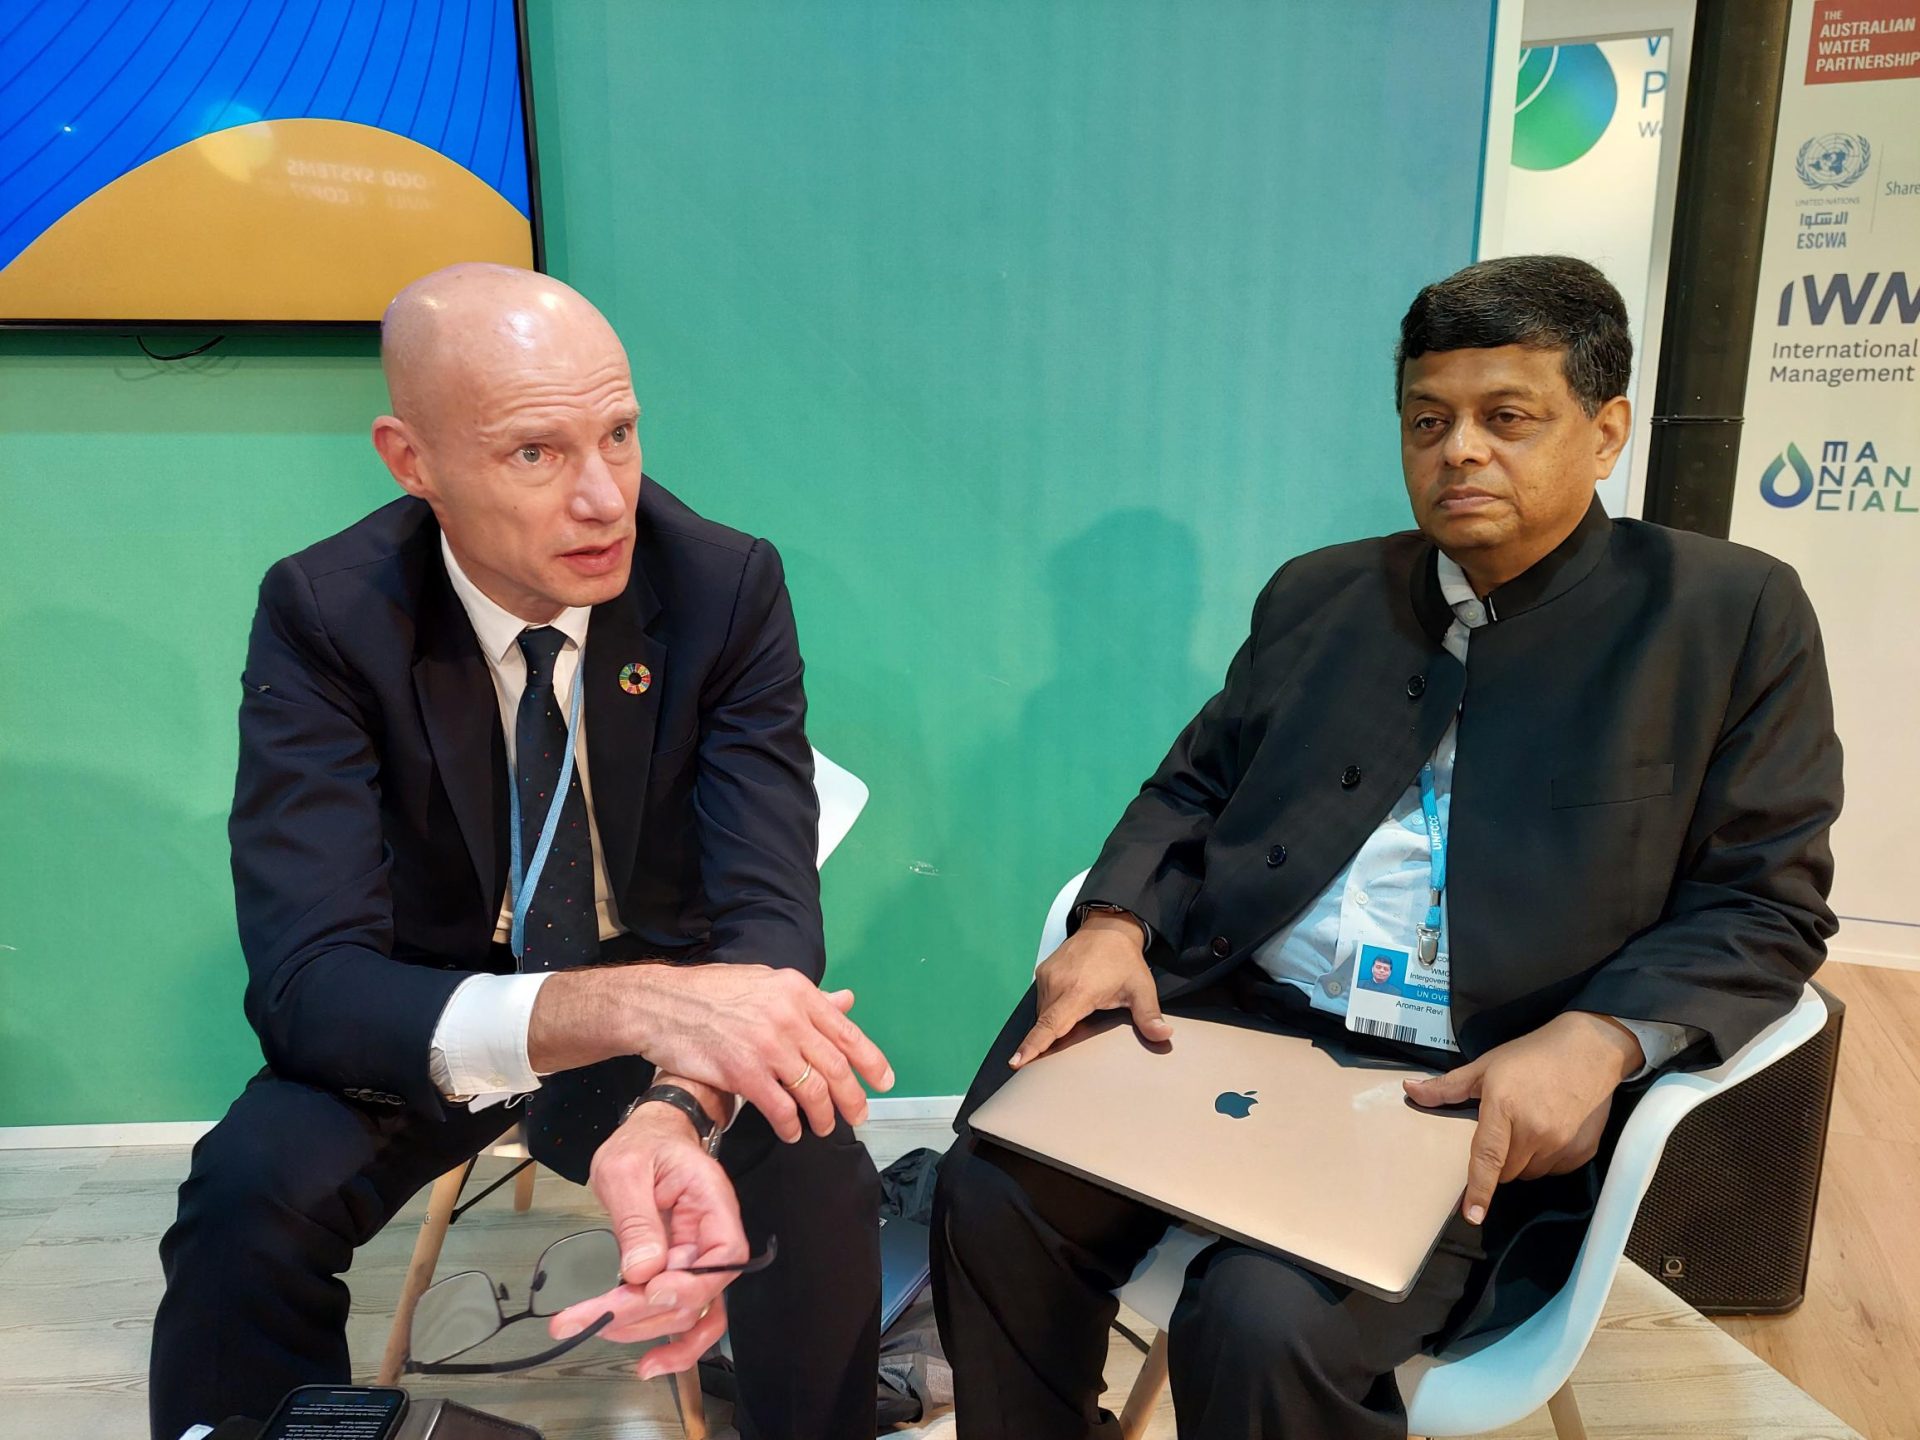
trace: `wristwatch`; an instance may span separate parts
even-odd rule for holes
[[[616,1127],[625,1124],[638,1108],[647,1103],[666,1104],[686,1115],[710,1157],[717,1154],[724,1131],[705,1110],[693,1094],[681,1087],[668,1084],[660,1084],[651,1087],[630,1103],[620,1117]]]
[[[1076,924],[1084,922],[1085,917],[1090,913],[1112,914],[1122,916],[1133,921],[1141,929],[1143,940],[1143,947],[1150,947],[1152,943],[1152,931],[1145,921],[1124,907],[1107,902],[1094,901],[1080,904],[1075,915]]]

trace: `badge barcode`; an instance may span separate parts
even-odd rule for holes
[[[1411,1044],[1416,1043],[1416,1027],[1409,1025],[1399,1025],[1356,1017],[1353,1023],[1356,1030],[1376,1037],[1389,1039],[1401,1043]]]

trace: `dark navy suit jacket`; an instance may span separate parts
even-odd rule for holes
[[[444,570],[437,522],[425,503],[406,497],[270,569],[262,585],[243,680],[238,777],[229,828],[240,937],[249,968],[245,1008],[274,1072],[299,1081],[438,1118],[442,1102],[429,1077],[430,1039],[452,990],[471,974],[501,968],[493,937],[508,868],[507,767],[496,693],[474,632]],[[631,580],[623,595],[594,608],[581,671],[594,812],[619,918],[645,954],[796,967],[817,981],[825,968],[816,862],[818,819],[796,629],[779,559],[772,545],[703,519],[650,479],[641,489]],[[632,662],[651,671],[651,687],[635,696],[618,682]]]

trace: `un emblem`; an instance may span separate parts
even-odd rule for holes
[[[1796,169],[1803,182],[1811,189],[1844,188],[1857,182],[1867,171],[1871,154],[1871,146],[1864,136],[1838,132],[1811,137],[1800,147],[1796,159]]]

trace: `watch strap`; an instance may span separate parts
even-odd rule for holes
[[[1134,922],[1142,931],[1143,947],[1150,948],[1152,943],[1152,931],[1146,922],[1125,907],[1108,902],[1092,901],[1080,904],[1076,909],[1075,918],[1076,927],[1090,913],[1110,914],[1122,916]]]
[[[686,1115],[700,1140],[710,1155],[717,1151],[723,1131],[691,1092],[679,1086],[667,1084],[658,1084],[650,1087],[632,1102],[621,1115],[619,1123],[623,1124],[643,1105],[650,1103],[666,1104]]]

